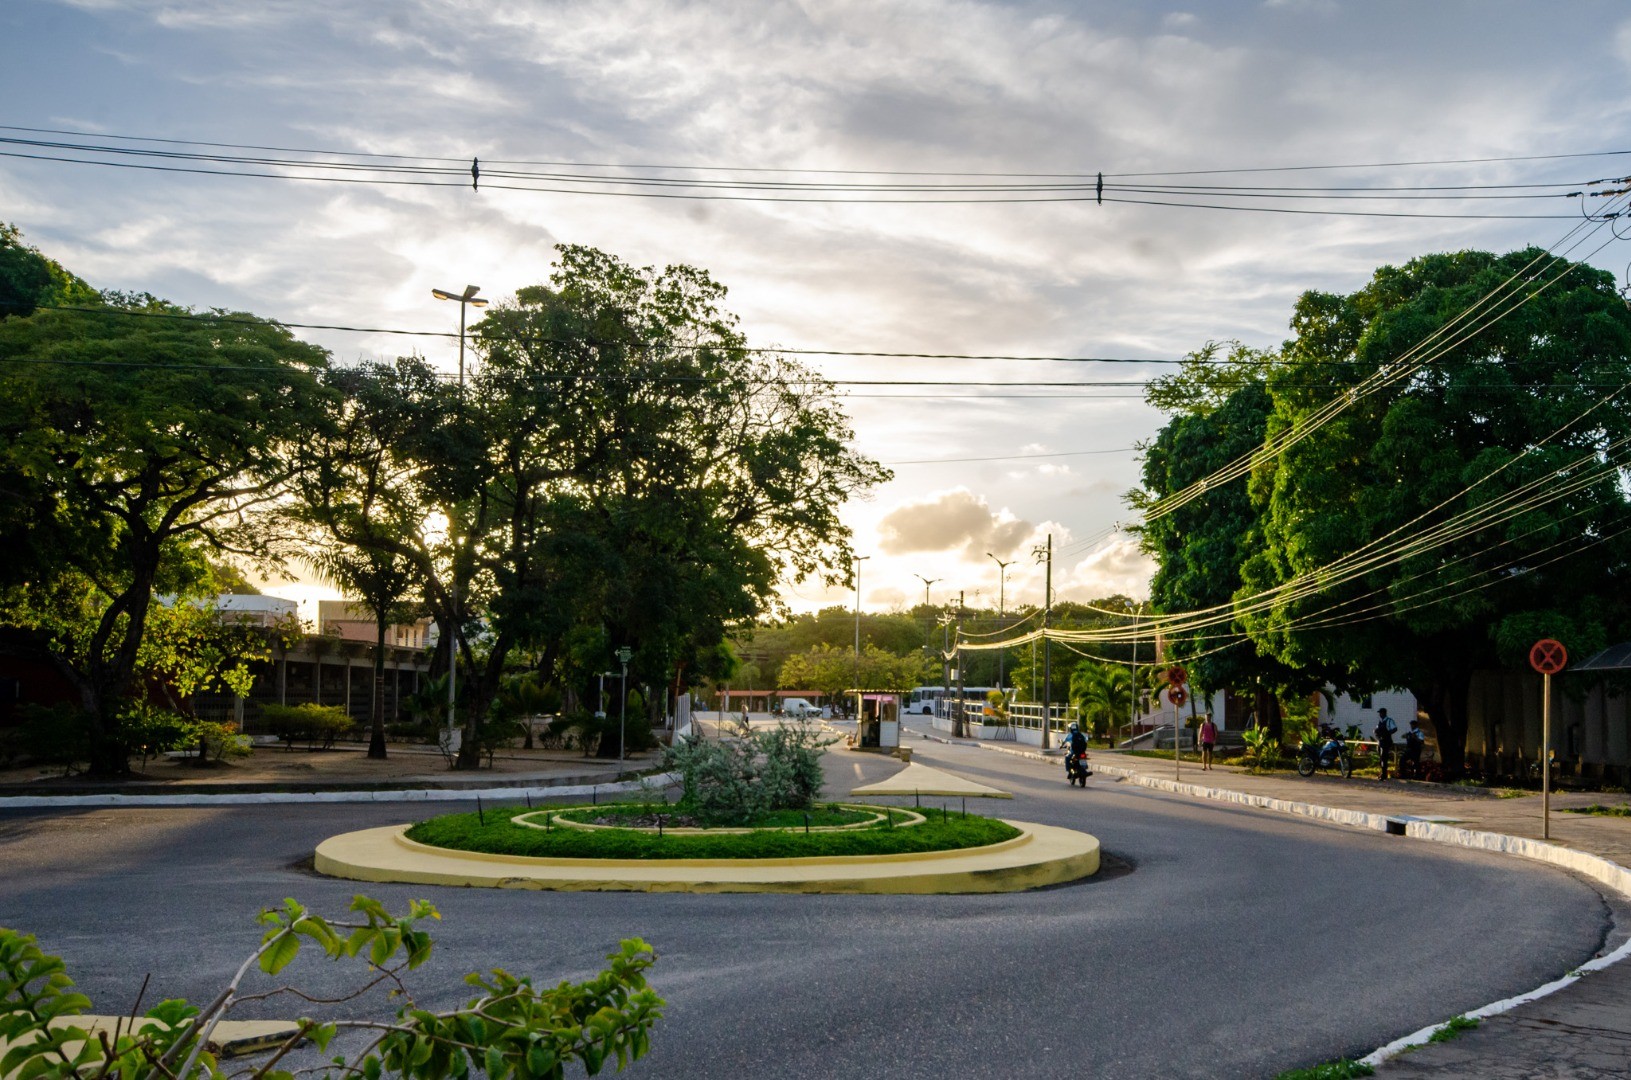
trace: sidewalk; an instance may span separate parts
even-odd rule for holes
[[[655,753],[632,754],[619,770],[619,761],[584,757],[577,752],[512,750],[499,754],[491,766],[472,771],[453,771],[439,751],[424,747],[391,745],[386,760],[369,759],[363,746],[346,745],[328,750],[257,748],[250,757],[201,768],[191,760],[152,760],[123,781],[92,781],[79,777],[63,778],[38,769],[13,769],[0,773],[0,809],[82,805],[203,805],[212,802],[363,801],[409,799],[494,797],[494,793],[583,788],[585,793],[656,765],[660,759]]]
[[[1631,1077],[1631,962],[1629,958],[1592,972],[1546,996],[1484,1018],[1477,1028],[1450,1041],[1413,1048],[1376,1066],[1379,1078],[1445,1077],[1490,1078],[1494,1079]],[[1542,841],[1542,810],[1540,793],[1507,798],[1489,791],[1399,781],[1351,780],[1320,774],[1306,779],[1291,775],[1254,776],[1237,767],[1218,767],[1206,772],[1186,761],[1179,781],[1185,785],[1362,813],[1453,824],[1458,828]],[[1587,816],[1559,811],[1595,803],[1613,806],[1631,801],[1627,794],[1553,794],[1549,843],[1631,867],[1631,818]],[[1174,778],[1173,762],[1096,749],[1090,757],[1100,775],[1122,775],[1140,782],[1171,782]],[[1035,753],[984,746],[996,752],[1038,757]],[[1442,1023],[1450,1017],[1423,1017],[1424,1022]],[[1616,927],[1623,940],[1627,927]]]

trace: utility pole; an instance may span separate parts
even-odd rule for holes
[[[949,630],[951,619],[950,612],[942,614],[940,621],[943,633],[942,660],[943,689],[942,698],[935,712],[937,716],[947,709],[947,704],[950,698],[950,653]],[[945,714],[949,717],[949,712]]]
[[[1018,560],[1010,560],[1006,561],[999,559],[993,554],[988,552],[987,556],[997,563],[999,567],[999,628],[1003,625],[1005,618],[1005,575],[1006,567]],[[1000,690],[1004,687],[1004,671],[1005,649],[997,649],[999,667],[997,685]]]
[[[962,623],[964,616],[964,594],[960,589],[957,613],[957,648],[956,652],[957,674],[957,697],[955,708],[954,735],[958,738],[967,738],[963,653],[961,642]]]
[[[1047,636],[1051,614],[1051,579],[1053,546],[1051,533],[1048,533],[1046,547],[1034,549],[1033,554],[1038,562],[1045,562],[1045,593],[1042,619],[1043,641],[1043,676],[1041,749],[1046,750],[1051,747],[1051,655],[1050,642]]]
[[[854,668],[855,718],[860,725],[863,701],[860,674],[861,648],[860,633],[861,593],[861,563],[871,557],[854,555],[853,559],[856,585],[856,600],[854,638]],[[858,741],[860,730],[858,725],[857,736]]]

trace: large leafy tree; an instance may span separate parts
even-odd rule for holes
[[[1145,449],[1141,489],[1130,494],[1133,505],[1146,510],[1262,447],[1273,407],[1266,380],[1279,362],[1278,354],[1235,343],[1211,343],[1186,357],[1178,372],[1150,383],[1149,403],[1174,414]],[[1151,608],[1157,615],[1227,610],[1243,587],[1241,567],[1261,549],[1263,529],[1246,483],[1236,482],[1211,487],[1204,496],[1138,525],[1141,547],[1155,558],[1158,568],[1151,582]],[[1306,695],[1329,675],[1321,664],[1297,669],[1258,649],[1238,622],[1226,618],[1207,626],[1166,634],[1167,656],[1187,664],[1197,685],[1225,687],[1257,698],[1259,720],[1276,727],[1279,712],[1273,705],[1281,694]]]
[[[764,611],[782,576],[839,580],[849,555],[848,532],[837,516],[845,500],[889,475],[850,449],[851,429],[828,385],[792,362],[752,351],[723,305],[725,289],[696,267],[636,268],[593,248],[565,246],[550,284],[518,291],[515,302],[492,309],[477,331],[484,362],[474,389],[486,430],[503,433],[482,498],[496,509],[486,543],[493,648],[481,681],[494,684],[504,642],[542,640],[546,654],[569,637],[601,641],[608,651],[625,644],[634,650],[631,679],[662,686],[709,674],[729,624]]]
[[[12,553],[0,598],[0,622],[30,633],[77,691],[93,727],[92,771],[106,775],[125,771],[126,749],[117,721],[122,702],[131,695],[156,591],[181,592],[204,571],[203,552],[253,559],[267,555],[268,536],[258,525],[259,512],[286,493],[294,465],[289,451],[322,422],[322,390],[313,374],[326,364],[326,354],[272,323],[242,315],[199,317],[147,298],[118,300],[93,313],[45,309],[0,321],[0,490],[7,499],[26,499],[29,516],[0,519],[0,537]],[[30,622],[31,593],[50,589],[68,572],[94,589],[90,631],[67,649],[48,623]]]
[[[420,596],[424,581],[412,548],[404,539],[419,532],[426,512],[415,497],[414,461],[397,451],[417,431],[423,419],[423,401],[434,399],[436,379],[422,361],[407,359],[393,366],[372,364],[326,372],[326,384],[332,389],[333,423],[300,449],[307,463],[297,476],[297,497],[288,504],[293,522],[308,531],[305,561],[357,600],[375,622],[374,681],[368,757],[382,759],[387,756],[384,721],[386,632],[391,622],[412,617],[421,609],[409,600]]]
[[[1260,647],[1290,668],[1330,670],[1344,689],[1407,686],[1430,715],[1449,770],[1462,767],[1470,677],[1477,670],[1516,665],[1536,637],[1553,635],[1581,655],[1626,634],[1630,512],[1625,466],[1631,417],[1621,397],[1631,382],[1631,318],[1610,274],[1527,250],[1500,256],[1479,252],[1433,255],[1379,270],[1365,287],[1350,295],[1306,293],[1297,305],[1290,340],[1267,384],[1273,405],[1266,432],[1268,439],[1307,421],[1340,390],[1381,372],[1389,377],[1383,390],[1355,396],[1344,412],[1258,467],[1251,484],[1262,544],[1243,563],[1239,602],[1260,607],[1242,620]],[[1525,300],[1482,329],[1462,317],[1483,298],[1515,280]],[[1440,350],[1417,370],[1408,361],[1420,343],[1443,331]],[[1329,568],[1356,551],[1370,558],[1351,578]],[[1318,585],[1306,594],[1285,587],[1298,581]],[[1463,525],[1440,535],[1434,531],[1454,519]],[[1412,549],[1407,542],[1429,536],[1437,540]]]

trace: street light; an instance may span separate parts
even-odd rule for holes
[[[861,563],[871,557],[852,555],[856,586],[855,633],[854,639],[855,645],[854,673],[856,701],[855,716],[857,724],[861,721],[862,704],[860,674],[861,649],[860,642],[861,582]],[[860,730],[858,725],[857,735],[858,741]]]
[[[931,606],[930,595],[930,587],[931,585],[945,579],[926,579],[922,575],[914,574],[913,576],[924,583],[925,589],[925,606]]]
[[[993,559],[999,566],[999,626],[1005,617],[1005,575],[1006,567],[1018,560],[1010,560],[1006,561],[999,559],[992,553],[986,553],[988,557]],[[1004,687],[1004,665],[1005,649],[998,649],[999,670],[997,683],[1000,690]]]
[[[451,603],[449,634],[448,714],[450,730],[455,725],[456,692],[458,601],[456,555],[455,549],[451,566],[449,595]],[[476,299],[480,288],[470,284],[461,295],[435,288],[431,289],[434,298],[458,302],[460,306],[459,357],[459,384],[462,393],[464,381],[464,365],[466,310],[467,306],[484,307],[489,303],[484,299]]]
[[[621,677],[622,681],[621,692],[620,718],[619,761],[619,775],[623,771],[625,750],[627,687],[627,671],[629,661],[632,657],[632,649],[626,646],[618,648],[615,655],[621,664]]]
[[[466,310],[470,305],[479,308],[488,306],[489,300],[476,298],[480,288],[470,284],[461,295],[437,288],[432,289],[433,297],[442,300],[458,302],[460,306],[459,359],[459,384],[462,389],[464,383]]]

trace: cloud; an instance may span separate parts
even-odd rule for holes
[[[1005,559],[1036,533],[1037,525],[1016,517],[1006,509],[993,511],[984,497],[960,487],[923,500],[905,504],[886,514],[878,523],[881,551],[894,555],[918,552],[961,551],[962,559],[972,561],[984,559],[989,552]]]
[[[1156,568],[1153,560],[1139,549],[1137,540],[1129,537],[1111,538],[1093,550],[1070,570],[1059,590],[1062,598],[1086,601],[1121,594],[1137,598],[1148,595],[1150,580]]]

